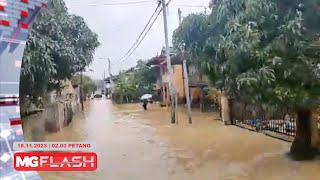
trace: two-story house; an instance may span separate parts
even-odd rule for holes
[[[166,57],[165,53],[165,49],[163,48],[160,55],[152,58],[147,64],[149,66],[155,71],[156,71],[158,75],[157,78],[157,82],[156,84],[158,92],[158,96],[160,97],[160,102],[162,106],[164,106],[170,104],[169,83],[169,73],[167,67]],[[182,58],[177,53],[174,48],[170,48],[171,66],[172,64],[173,72],[173,77],[172,75],[173,84],[177,93],[179,102],[183,102],[184,97],[185,95],[184,88],[183,75]]]
[[[188,72],[190,96],[191,100],[192,107],[199,107],[203,110],[207,103],[211,108],[212,100],[217,98],[217,91],[214,89],[209,89],[209,91],[205,91],[204,89],[209,86],[209,81],[208,77],[204,74],[200,68],[192,64],[188,64]],[[167,68],[165,49],[163,48],[160,55],[152,58],[147,64],[149,66],[158,73],[157,82],[157,86],[158,94],[160,97],[160,104],[163,106],[170,104],[169,83],[169,74]],[[180,53],[178,53],[172,48],[170,48],[171,64],[172,64],[173,72],[172,80],[178,96],[179,103],[185,103],[185,91],[183,75],[183,68],[182,63],[183,59]]]

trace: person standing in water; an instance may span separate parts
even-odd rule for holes
[[[148,110],[147,109],[148,100],[144,99],[146,100],[143,100],[143,105],[142,105],[144,110]]]

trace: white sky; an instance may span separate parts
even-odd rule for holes
[[[105,71],[107,77],[108,69],[107,60],[102,60],[99,58],[111,58],[111,70],[112,74],[117,74],[120,70],[127,69],[135,65],[138,59],[148,59],[158,54],[164,45],[164,38],[163,15],[161,14],[148,34],[140,45],[132,55],[125,62],[120,62],[119,60],[129,49],[135,41],[153,13],[157,5],[157,0],[151,0],[150,2],[146,3],[130,5],[96,6],[88,6],[91,4],[116,3],[142,1],[140,0],[65,0],[70,13],[79,15],[83,17],[91,29],[98,34],[100,43],[102,44],[97,50],[94,56],[94,62],[90,68],[95,72],[87,74],[96,79],[102,79]],[[172,0],[169,6],[168,21],[169,37],[170,45],[173,31],[177,28],[179,23],[178,12],[178,8],[181,9],[183,17],[191,13],[204,12],[206,8],[198,7],[186,7],[180,5],[195,5],[208,6],[210,0]]]

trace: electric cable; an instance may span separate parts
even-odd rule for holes
[[[123,62],[131,56],[139,46],[142,42],[151,29],[154,24],[162,11],[162,8],[158,13],[156,17],[149,28],[148,29],[147,31],[139,42],[138,44],[128,56],[124,59],[121,61]]]
[[[142,31],[139,35],[135,42],[134,43],[129,49],[122,57],[122,58],[119,59],[119,61],[122,61],[131,51],[136,45],[138,42],[139,44],[139,40],[143,35],[143,34],[148,27],[153,18],[159,9],[160,7],[160,3],[159,3],[155,10],[150,18]]]

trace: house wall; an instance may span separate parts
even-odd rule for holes
[[[173,75],[173,82],[176,88],[178,94],[178,98],[183,98],[185,95],[184,90],[183,73],[182,69],[182,65],[173,65],[174,72]]]
[[[200,98],[201,94],[201,88],[199,87],[192,87],[194,88],[190,88],[190,94],[192,98]],[[206,98],[211,99],[219,98],[218,97],[218,91],[216,89],[212,88],[210,91],[208,96],[206,96]]]
[[[201,94],[201,88],[197,87],[193,87],[195,88],[190,88],[190,95],[192,99],[200,98]]]
[[[172,80],[174,85],[176,89],[178,94],[178,99],[180,103],[183,99],[185,95],[184,89],[183,74],[183,70],[182,65],[178,64],[179,65],[172,65],[173,71],[173,76]],[[164,90],[163,87],[169,88],[167,87],[168,85],[169,75],[167,71],[166,72],[166,67],[167,66],[163,65],[160,67],[160,71],[159,75],[160,79],[158,79],[157,83],[161,82],[161,87],[160,85],[162,91]],[[162,100],[162,104],[166,104],[168,100],[167,93],[162,94],[162,98],[159,98]]]
[[[73,112],[72,106],[70,101],[66,100],[67,101],[58,101],[52,104],[44,106],[44,111],[37,114],[25,117],[22,119],[24,135],[26,141],[30,141],[41,142],[46,141],[46,132],[57,132],[61,130],[62,128],[67,126],[71,123],[73,116],[72,110]]]

